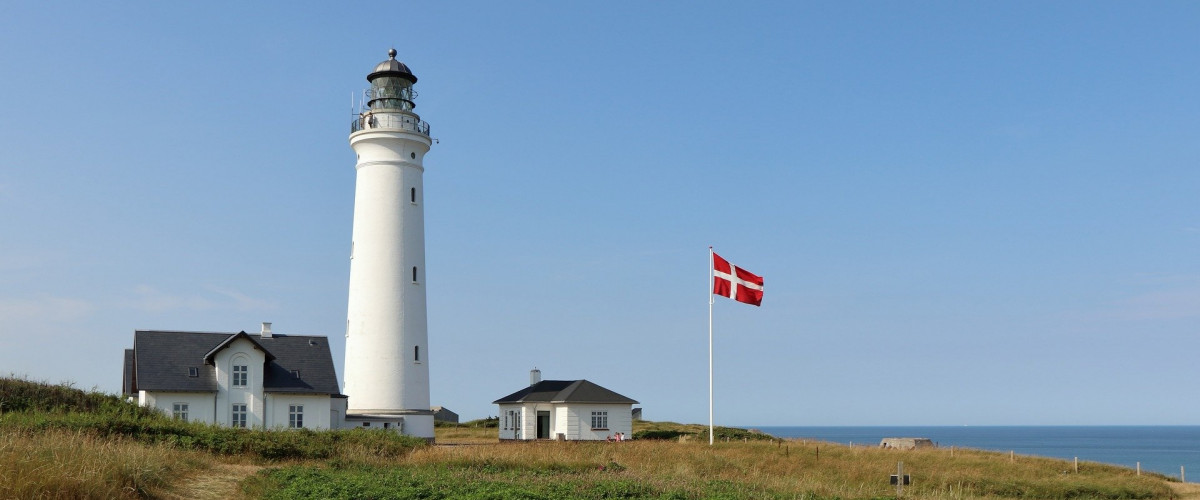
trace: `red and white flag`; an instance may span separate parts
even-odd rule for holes
[[[761,305],[763,294],[763,278],[731,264],[714,252],[712,256],[713,260],[713,294],[731,298],[741,302],[757,306]]]

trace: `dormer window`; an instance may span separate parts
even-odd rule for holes
[[[188,376],[193,378],[199,376],[199,368],[197,367],[189,367],[188,370]]]
[[[291,372],[293,377],[297,379],[300,379],[300,371],[298,370],[292,370]]]

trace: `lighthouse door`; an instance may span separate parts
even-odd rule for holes
[[[536,434],[537,439],[549,439],[550,429],[549,431],[550,423],[550,418],[549,411],[537,411]]]

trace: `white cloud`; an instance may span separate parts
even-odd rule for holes
[[[1115,304],[1114,314],[1118,319],[1127,320],[1167,320],[1200,317],[1200,288],[1192,288],[1144,293],[1121,301]]]
[[[81,319],[91,314],[97,309],[96,305],[88,301],[74,298],[53,296],[48,294],[37,294],[32,297],[0,299],[0,324],[13,324],[24,323],[31,320],[54,322],[69,322]]]
[[[210,290],[233,300],[233,307],[238,310],[244,311],[259,310],[272,310],[278,308],[278,303],[274,301],[254,298],[237,291],[224,289],[213,287],[209,287]]]
[[[146,312],[163,312],[183,310],[196,311],[233,310],[242,311],[275,309],[279,306],[273,301],[254,298],[238,291],[213,287],[205,287],[210,294],[174,294],[162,291],[148,285],[138,285],[134,290],[133,296],[118,301],[118,306]]]

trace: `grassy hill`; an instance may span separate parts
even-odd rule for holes
[[[903,498],[1178,499],[1187,488],[1158,475],[1137,476],[1129,469],[1082,462],[1078,474],[1066,461],[985,452],[981,451],[932,449],[905,451],[847,447],[830,443],[778,440],[764,434],[733,428],[718,428],[716,446],[707,445],[707,426],[656,422],[637,422],[634,435],[641,438],[626,443],[497,443],[496,428],[483,421],[437,428],[438,446],[385,433],[359,430],[326,432],[237,430],[177,422],[107,395],[14,379],[0,379],[0,498],[441,498],[445,499],[564,498],[738,498],[873,499],[896,498],[896,490],[887,483],[899,460],[913,479]]]

